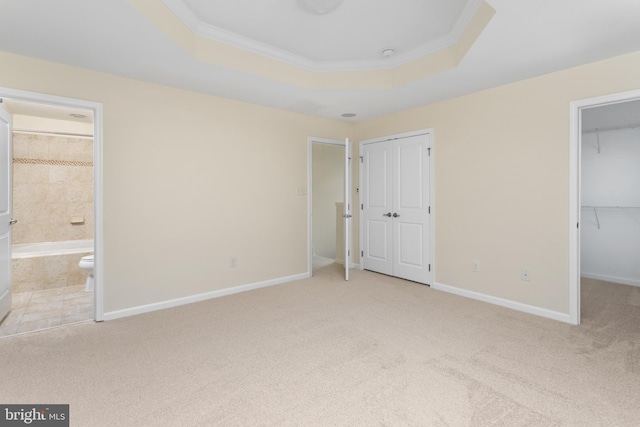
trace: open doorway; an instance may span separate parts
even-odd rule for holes
[[[310,204],[309,208],[310,216],[310,250],[311,258],[310,263],[311,273],[319,269],[335,263],[344,264],[345,258],[343,241],[344,231],[343,227],[344,199],[344,160],[345,142],[339,141],[310,138],[309,143],[309,171]]]
[[[94,268],[100,261],[102,228],[101,167],[101,104],[28,92],[0,88],[3,110],[9,113],[10,121],[8,160],[7,165],[10,172],[8,183],[9,212],[12,218],[8,254],[2,268],[7,272],[8,289],[11,295],[11,308],[0,324],[0,336],[35,331],[88,320],[102,320],[102,283],[99,269]]]
[[[640,170],[637,166],[640,162],[640,90],[575,102],[571,104],[572,124],[571,147],[572,171],[571,206],[572,224],[574,219],[576,226],[571,235],[570,315],[572,323],[579,324],[582,316],[593,314],[594,307],[609,305],[609,299],[615,298],[617,305],[635,297],[640,304],[640,265],[637,261],[640,257]]]

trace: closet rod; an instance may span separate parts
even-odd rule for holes
[[[598,209],[640,209],[640,206],[598,206],[584,205],[580,207],[583,209],[593,209],[594,214],[596,221],[597,229],[601,229],[598,214]]]

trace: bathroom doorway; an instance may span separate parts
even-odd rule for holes
[[[311,256],[310,267],[310,273],[335,263],[344,264],[345,260],[343,246],[344,178],[344,141],[338,141],[315,138],[309,138],[309,178],[310,204],[309,208],[310,216],[310,252]]]
[[[95,268],[92,275],[93,290],[87,281],[91,270],[80,268],[80,259],[89,255],[99,256],[97,249],[101,240],[101,191],[97,192],[101,187],[101,108],[99,104],[0,88],[3,109],[10,113],[12,120],[12,186],[12,218],[16,221],[11,230],[12,240],[10,261],[12,309],[0,324],[0,337],[50,328],[83,321],[102,320],[102,292],[101,281]],[[98,258],[94,264],[101,264]]]

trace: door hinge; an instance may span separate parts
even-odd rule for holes
[[[431,266],[429,263],[428,268],[429,273],[431,270]]]
[[[431,212],[431,209],[429,205],[428,210],[428,214],[432,213]]]
[[[361,210],[363,210],[363,204],[361,204]]]
[[[363,156],[358,157],[360,158],[361,163],[363,163]]]
[[[577,224],[577,228],[579,228],[579,221]]]
[[[350,249],[348,252],[348,256],[350,256]]]
[[[430,147],[426,150],[428,151],[428,156],[430,156],[431,152],[431,148]]]
[[[365,256],[364,255],[364,253],[362,250],[361,252],[361,257]]]

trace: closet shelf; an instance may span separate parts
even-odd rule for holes
[[[582,131],[583,134],[590,133],[596,133],[596,150],[599,155],[601,152],[600,136],[600,132],[619,130],[626,129],[635,129],[640,127],[640,123],[629,124],[631,125],[602,128],[596,128]]]
[[[583,205],[582,208],[585,209],[640,209],[640,206],[620,206],[594,205]]]
[[[583,204],[582,209],[593,209],[593,211],[595,216],[597,227],[599,230],[601,228],[600,225],[598,214],[598,210],[601,209],[640,209],[640,206],[605,206],[584,205]]]

